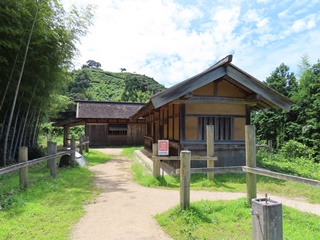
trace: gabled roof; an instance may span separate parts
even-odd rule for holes
[[[255,101],[255,105],[252,105],[252,109],[256,110],[268,108],[281,108],[289,112],[292,104],[290,100],[284,96],[269,87],[260,81],[231,63],[232,59],[232,55],[227,56],[206,70],[188,79],[152,96],[149,103],[141,109],[140,109],[138,113],[132,116],[132,118],[137,118],[144,115],[147,112],[152,109],[156,109],[169,103],[177,99],[181,99],[185,96],[191,99],[184,102],[198,101],[190,95],[191,92],[211,82],[223,79],[243,93],[247,96],[248,101]]]
[[[77,114],[76,118],[81,119],[89,118],[106,119],[130,119],[130,116],[134,114],[141,108],[146,104],[144,103],[121,102],[115,102],[95,101],[77,101]]]

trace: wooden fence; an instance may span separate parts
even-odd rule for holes
[[[179,159],[180,159],[180,167],[177,171],[180,175],[180,203],[181,209],[185,209],[189,207],[190,201],[190,174],[195,173],[215,172],[219,173],[230,172],[237,172],[242,171],[246,173],[247,195],[247,202],[251,205],[251,199],[257,198],[256,184],[256,174],[262,175],[274,178],[293,181],[313,186],[320,188],[320,181],[315,180],[301,177],[293,176],[292,175],[274,172],[266,169],[256,167],[256,150],[255,125],[248,125],[245,127],[246,149],[246,166],[227,167],[215,168],[211,167],[207,168],[202,168],[190,169],[190,162],[193,158],[190,151],[181,151]]]
[[[13,165],[0,169],[0,175],[12,172],[19,170],[19,178],[20,186],[24,188],[28,188],[28,167],[39,163],[47,160],[47,166],[50,170],[50,175],[54,178],[56,177],[57,165],[57,158],[66,155],[70,155],[71,159],[71,165],[74,165],[75,161],[75,153],[77,148],[79,148],[79,152],[82,154],[84,149],[87,153],[89,150],[89,140],[88,136],[84,137],[80,137],[80,143],[76,145],[74,137],[72,138],[71,143],[71,149],[69,150],[58,151],[56,142],[48,141],[47,146],[47,156],[31,160],[28,160],[28,147],[20,147],[19,149],[18,164]]]

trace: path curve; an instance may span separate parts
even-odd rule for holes
[[[170,208],[179,204],[179,191],[173,190],[156,189],[143,187],[133,181],[130,167],[133,162],[120,156],[116,156],[106,163],[88,168],[96,175],[96,184],[104,191],[96,197],[96,202],[85,206],[86,214],[74,227],[71,232],[71,239],[78,240],[84,239],[97,240],[137,239],[141,240],[158,239],[173,239],[164,233],[153,217],[155,215],[166,211]],[[211,200],[233,200],[241,197],[245,197],[245,193],[218,192],[198,191],[191,191],[191,201],[197,201],[202,199]],[[311,204],[274,196],[273,199],[281,202],[286,205],[305,211],[311,212],[320,215],[320,204]],[[114,149],[110,150],[104,149],[99,150],[105,153],[121,154],[121,150]]]

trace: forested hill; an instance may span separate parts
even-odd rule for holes
[[[157,82],[152,78],[143,75],[126,72],[111,72],[98,69],[85,68],[80,70],[75,70],[73,73],[73,80],[68,89],[69,96],[74,100],[86,100],[109,101],[141,102],[148,102],[151,96],[158,92],[162,91],[165,87]]]

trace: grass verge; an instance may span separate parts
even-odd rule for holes
[[[246,199],[242,198],[237,200],[229,201],[202,201],[191,203],[190,208],[181,212],[179,205],[161,214],[157,214],[155,217],[165,232],[175,239],[221,239],[252,239],[251,221],[252,218],[250,214],[251,208],[246,204]],[[303,239],[314,240],[319,239],[320,231],[320,217],[316,215],[302,212],[283,206],[283,227],[284,239],[297,240]]]
[[[320,203],[320,189],[316,187],[308,186],[294,182],[281,180],[257,175],[257,188],[258,192],[263,194],[266,193],[270,196],[274,195],[290,197],[291,198],[301,198],[306,199],[311,203]],[[246,174],[216,174],[213,181],[208,180],[205,174],[192,174],[190,186],[192,190],[222,191],[235,192],[246,192]],[[147,172],[141,164],[136,163],[132,166],[135,181],[144,186],[172,189],[179,189],[180,183],[180,178],[177,176],[166,176],[158,178],[153,177],[149,172]]]
[[[79,167],[58,169],[56,179],[51,178],[45,162],[29,168],[29,184],[28,189],[24,190],[19,188],[19,180],[17,172],[0,176],[0,224],[1,228],[0,235],[0,239],[68,239],[71,228],[80,218],[84,213],[83,204],[93,202],[96,195],[99,191],[93,184],[94,176],[88,169]],[[90,152],[84,154],[89,164],[94,165],[108,161],[108,156],[95,150],[90,150]]]

